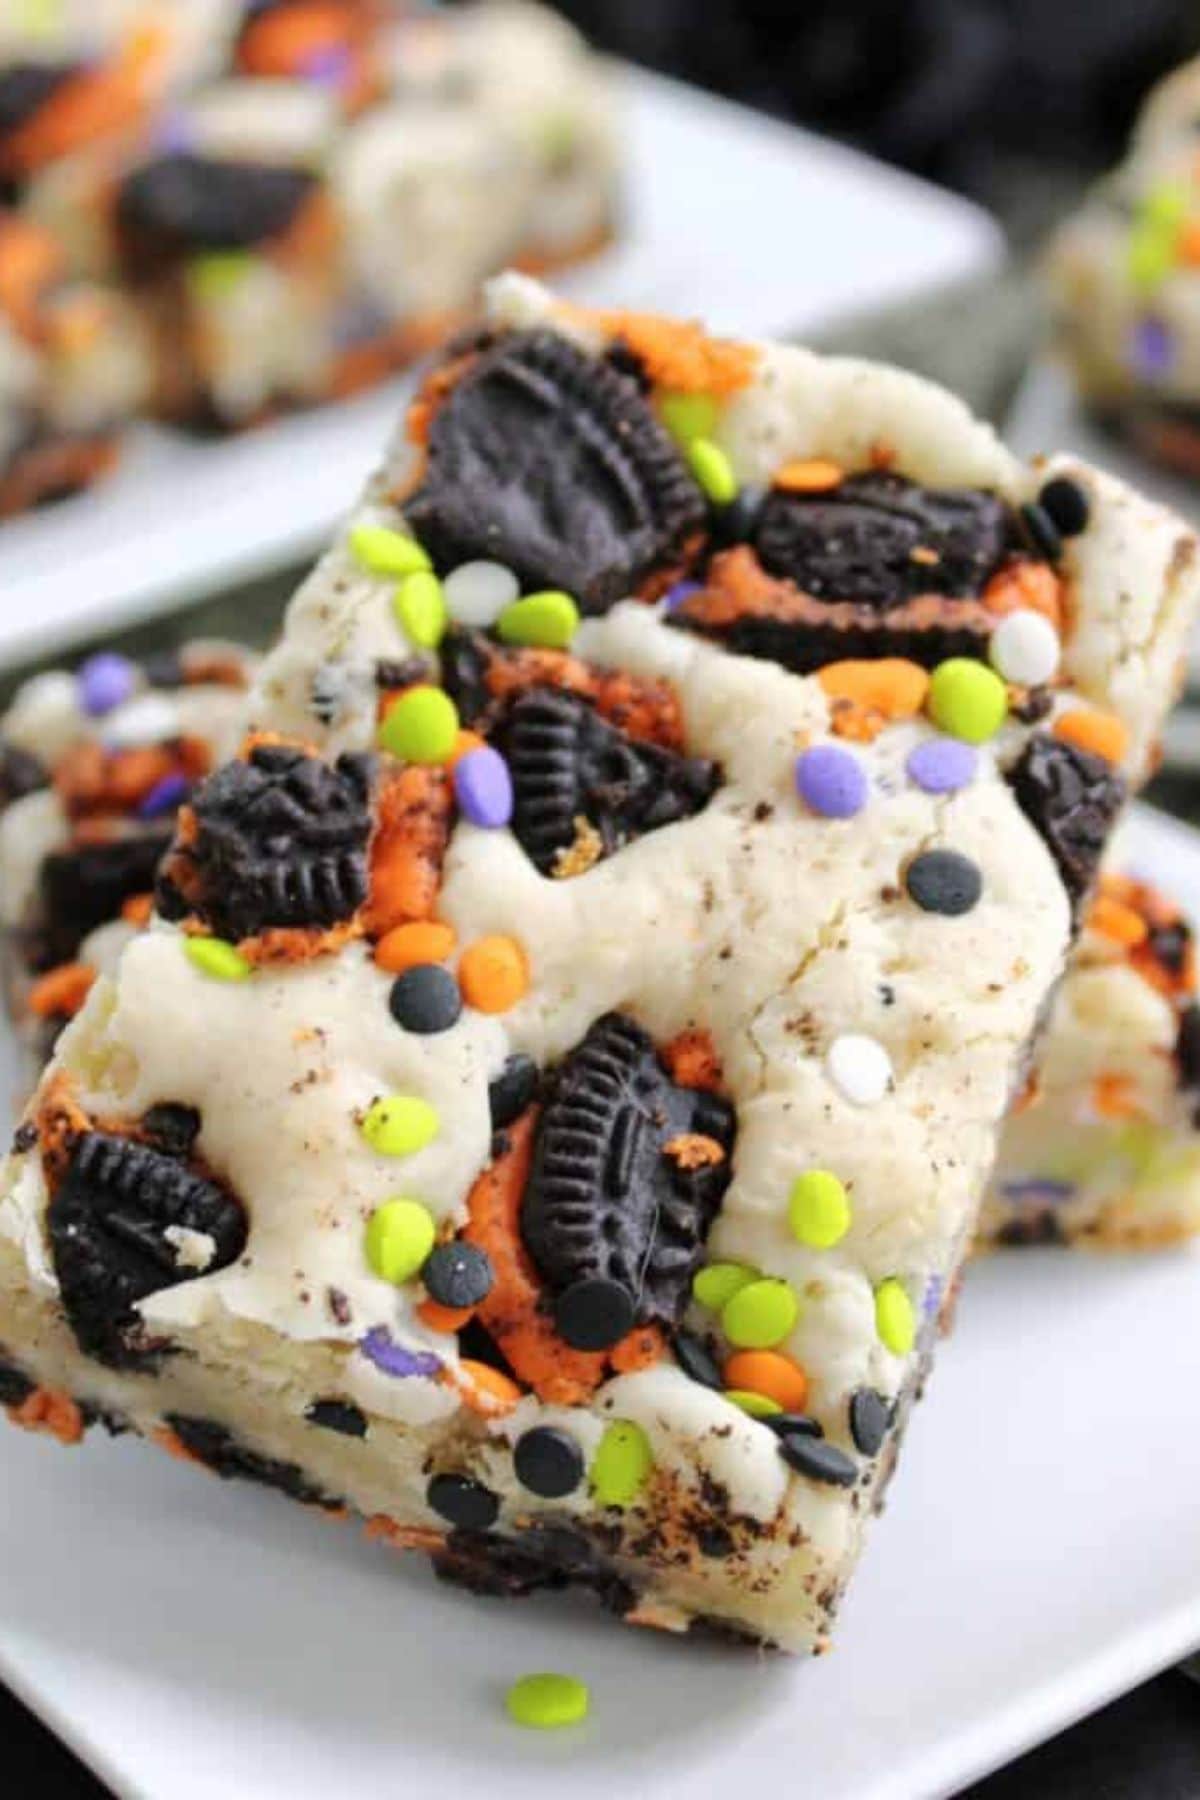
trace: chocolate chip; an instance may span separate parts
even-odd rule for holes
[[[785,1412],[764,1417],[762,1421],[767,1427],[781,1437],[795,1436],[824,1438],[824,1429],[818,1420],[807,1415]]]
[[[440,1305],[455,1309],[475,1306],[487,1296],[493,1286],[494,1274],[491,1262],[486,1252],[471,1244],[456,1240],[436,1246],[422,1267],[421,1276],[429,1296]]]
[[[678,1332],[673,1341],[673,1347],[678,1364],[691,1379],[708,1388],[721,1389],[724,1384],[720,1368],[712,1354],[702,1341],[688,1333]]]
[[[1037,555],[1052,563],[1059,561],[1062,554],[1062,540],[1051,516],[1038,502],[1023,504],[1019,510],[1019,517],[1030,546]]]
[[[524,1053],[516,1052],[509,1056],[499,1074],[490,1082],[488,1093],[492,1128],[499,1131],[513,1122],[534,1100],[539,1084],[539,1069],[534,1060]]]
[[[959,916],[970,911],[977,905],[982,894],[982,876],[977,864],[953,849],[936,849],[920,853],[910,862],[905,872],[905,884],[910,897],[923,911],[948,916]]]
[[[793,1469],[812,1480],[834,1486],[849,1487],[857,1481],[859,1470],[853,1460],[835,1445],[809,1435],[794,1434],[779,1438],[779,1452],[784,1461]]]
[[[447,1031],[458,1021],[462,1011],[462,1001],[458,981],[447,970],[435,964],[422,964],[409,967],[396,980],[389,995],[389,1006],[394,1019],[402,1028],[415,1034],[430,1035]]]
[[[1057,476],[1044,484],[1038,493],[1038,503],[1060,536],[1066,538],[1081,534],[1087,527],[1090,516],[1090,499],[1080,484],[1066,476]]]
[[[579,1486],[585,1472],[585,1459],[578,1441],[567,1431],[554,1427],[535,1427],[522,1434],[514,1448],[514,1468],[521,1483],[532,1492],[546,1498],[560,1498],[572,1492]]]
[[[877,1390],[863,1387],[851,1394],[849,1406],[849,1422],[852,1438],[858,1450],[865,1456],[872,1457],[878,1452],[890,1428],[892,1420],[892,1406]]]
[[[306,1409],[305,1418],[309,1423],[340,1434],[357,1438],[365,1437],[368,1427],[366,1416],[359,1407],[347,1401],[335,1398],[317,1399]]]
[[[592,1277],[575,1282],[556,1297],[554,1308],[555,1324],[560,1336],[573,1348],[586,1351],[596,1351],[611,1348],[631,1330],[635,1321],[636,1307],[634,1296],[626,1286],[605,1277]]]
[[[427,1486],[426,1499],[430,1508],[457,1528],[484,1531],[493,1525],[499,1513],[499,1500],[496,1494],[484,1484],[466,1476],[450,1473],[441,1473],[432,1477]]]

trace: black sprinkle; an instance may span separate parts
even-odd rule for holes
[[[402,1028],[415,1034],[430,1035],[447,1031],[458,1021],[462,1011],[462,1001],[458,982],[450,972],[436,964],[419,964],[406,969],[394,983],[389,996],[389,1005],[393,1017]]]
[[[427,1486],[426,1499],[430,1508],[457,1528],[487,1531],[499,1515],[499,1500],[496,1494],[482,1483],[466,1476],[443,1472],[432,1477]]]
[[[780,1438],[779,1451],[784,1461],[799,1473],[817,1482],[844,1487],[852,1486],[858,1478],[858,1468],[852,1459],[836,1446],[810,1435],[794,1434]]]
[[[1019,510],[1019,517],[1031,547],[1037,555],[1052,563],[1059,561],[1062,554],[1062,540],[1051,516],[1038,502],[1024,504]]]
[[[625,1285],[604,1277],[592,1277],[575,1282],[556,1297],[554,1308],[555,1323],[560,1336],[573,1348],[585,1351],[597,1351],[613,1347],[632,1329],[636,1315],[635,1297]]]
[[[910,897],[922,911],[951,917],[966,914],[977,905],[982,894],[982,877],[978,866],[964,855],[951,849],[937,849],[921,853],[912,860],[905,873],[905,884]]]
[[[761,1422],[780,1437],[799,1436],[818,1438],[824,1438],[824,1429],[818,1420],[807,1415],[787,1412],[778,1414],[765,1416]]]
[[[492,1266],[486,1252],[469,1243],[454,1241],[437,1246],[430,1254],[421,1271],[421,1276],[429,1296],[437,1303],[452,1308],[472,1307],[483,1300],[492,1288],[494,1277]]]
[[[584,1454],[577,1440],[567,1431],[554,1427],[536,1427],[522,1434],[514,1448],[514,1466],[518,1478],[527,1489],[545,1498],[559,1498],[573,1492],[583,1479],[585,1468]]]
[[[683,1371],[693,1380],[708,1388],[719,1389],[724,1386],[720,1367],[706,1345],[699,1339],[687,1333],[681,1332],[676,1334],[673,1345],[676,1359]]]
[[[326,1398],[312,1401],[304,1416],[309,1423],[350,1437],[361,1438],[367,1434],[367,1419],[361,1409],[352,1403],[338,1398]]]
[[[892,1409],[888,1401],[875,1390],[866,1387],[856,1390],[851,1396],[849,1406],[849,1422],[851,1434],[856,1447],[864,1456],[872,1457],[879,1451],[892,1422]]]
[[[1090,516],[1090,502],[1087,494],[1080,484],[1068,477],[1058,476],[1045,483],[1038,494],[1038,504],[1051,521],[1060,536],[1066,538],[1078,535],[1086,529]]]

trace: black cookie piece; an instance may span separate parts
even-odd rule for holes
[[[536,687],[516,697],[493,739],[508,763],[514,789],[513,833],[541,873],[553,874],[560,854],[576,841],[578,819],[585,819],[598,833],[605,856],[655,829],[695,815],[706,806],[721,781],[717,765],[705,759],[684,757],[655,745],[639,742],[602,718],[584,697],[560,689]]]
[[[134,1305],[149,1294],[224,1268],[240,1257],[247,1237],[247,1219],[239,1201],[213,1181],[194,1173],[182,1161],[125,1137],[90,1130],[77,1140],[65,1176],[52,1196],[47,1214],[51,1253],[66,1315],[82,1351],[116,1368],[136,1368],[155,1347],[147,1344]],[[174,1227],[208,1236],[213,1246],[211,1261],[202,1270],[179,1262],[179,1248],[167,1234]]]
[[[542,1497],[559,1498],[576,1491],[585,1474],[585,1457],[578,1442],[569,1432],[556,1427],[542,1426],[529,1429],[517,1441],[513,1451],[515,1471],[523,1486]]]
[[[244,1479],[274,1489],[303,1504],[336,1510],[342,1502],[327,1494],[308,1479],[297,1464],[263,1455],[242,1445],[226,1427],[203,1417],[169,1413],[164,1420],[189,1453],[221,1479]]]
[[[521,1235],[554,1300],[584,1281],[609,1281],[629,1294],[637,1321],[674,1327],[682,1314],[706,1236],[729,1181],[735,1122],[732,1106],[716,1095],[675,1085],[659,1060],[650,1037],[630,1018],[614,1013],[601,1017],[559,1068],[539,1122],[530,1173],[521,1208]],[[687,1158],[666,1154],[666,1145],[691,1134],[713,1139],[725,1153],[721,1160],[686,1168]]]
[[[486,680],[489,666],[488,640],[479,633],[461,628],[450,627],[439,646],[440,684],[453,701],[463,724],[472,725],[482,722],[492,703],[492,696]]]
[[[181,1103],[161,1102],[148,1109],[141,1119],[142,1130],[154,1141],[154,1146],[172,1157],[185,1158],[190,1155],[201,1127],[201,1114],[197,1109]]]
[[[0,810],[31,793],[45,788],[49,783],[49,773],[38,757],[8,740],[0,740]]]
[[[1012,515],[996,496],[970,489],[930,489],[894,473],[871,471],[848,476],[833,490],[811,495],[774,489],[763,506],[754,539],[760,562],[769,573],[787,578],[816,600],[864,602],[883,611],[926,593],[962,598],[977,596],[1013,546]]]
[[[16,1365],[0,1354],[0,1406],[11,1407],[19,1407],[35,1390],[37,1384]]]
[[[430,1508],[457,1528],[475,1531],[487,1531],[499,1514],[499,1500],[496,1494],[484,1484],[464,1475],[449,1473],[433,1475],[427,1486],[426,1499]]]
[[[653,413],[635,381],[610,361],[590,356],[554,331],[535,330],[507,334],[477,355],[438,408],[430,425],[424,483],[405,505],[406,520],[441,572],[478,557],[499,561],[513,570],[525,591],[555,588],[571,593],[585,613],[600,613],[637,590],[648,575],[677,565],[705,527],[706,502],[673,441]]]
[[[493,1286],[494,1274],[490,1259],[484,1251],[469,1243],[456,1240],[435,1247],[421,1269],[421,1278],[430,1297],[439,1304],[455,1309],[475,1306],[485,1298]]]
[[[13,62],[0,69],[0,161],[4,140],[31,119],[62,85],[79,73],[79,65],[44,62]]]
[[[359,1407],[350,1402],[336,1398],[326,1398],[313,1401],[306,1410],[305,1417],[309,1423],[350,1437],[364,1438],[368,1428],[366,1416]]]
[[[103,841],[87,842],[52,852],[43,860],[39,877],[45,960],[51,964],[68,959],[91,930],[120,916],[125,900],[153,889],[157,869],[171,842],[170,823],[163,829],[141,831]]]
[[[226,764],[200,786],[192,801],[196,829],[193,839],[169,859],[158,884],[158,904],[165,916],[177,918],[195,910],[218,936],[237,941],[272,927],[329,927],[351,918],[367,897],[373,758],[343,754],[333,766],[292,746],[256,746],[248,760]]]
[[[864,1456],[873,1457],[880,1450],[892,1422],[892,1408],[886,1398],[875,1390],[865,1387],[856,1390],[851,1396],[849,1406],[849,1422],[851,1435],[856,1447]]]
[[[488,1092],[491,1124],[494,1131],[501,1130],[515,1120],[532,1102],[537,1094],[540,1078],[539,1067],[533,1059],[525,1053],[517,1052],[508,1057],[499,1074],[490,1082]]]
[[[1175,1049],[1175,1058],[1180,1087],[1186,1091],[1200,1092],[1200,1005],[1193,1001],[1182,1010],[1179,1017]]]
[[[1126,796],[1125,783],[1102,758],[1042,732],[1033,735],[1008,777],[1019,806],[1044,839],[1055,860],[1071,900],[1076,909],[1093,882],[1109,834]]]
[[[316,176],[306,169],[241,161],[212,160],[177,151],[136,169],[123,183],[117,197],[117,221],[128,264],[133,275],[151,274],[159,266],[199,252],[250,248],[283,235],[316,187]]]
[[[974,909],[982,896],[983,886],[981,871],[976,863],[961,853],[950,849],[935,849],[920,853],[909,863],[904,876],[906,888],[915,905],[924,911],[949,917],[960,916]]]
[[[821,1438],[805,1433],[793,1433],[779,1437],[779,1454],[789,1466],[810,1479],[833,1486],[850,1487],[857,1481],[859,1471],[855,1463],[845,1452]]]
[[[526,1527],[517,1526],[512,1536],[458,1529],[452,1532],[445,1548],[433,1556],[437,1577],[476,1594],[509,1599],[523,1598],[540,1591],[578,1587],[594,1592],[605,1608],[622,1617],[634,1606],[635,1592],[610,1566],[605,1558],[582,1534],[555,1521],[534,1520]]]

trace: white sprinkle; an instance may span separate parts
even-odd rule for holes
[[[505,607],[519,597],[520,587],[516,576],[509,568],[497,562],[481,560],[460,565],[449,574],[443,584],[443,594],[449,614],[457,623],[482,629],[491,627]]]
[[[145,694],[114,710],[104,721],[103,732],[104,741],[116,747],[127,747],[163,742],[180,735],[180,722],[177,704],[173,699],[157,694]]]
[[[1019,609],[1005,616],[995,628],[990,641],[989,656],[994,668],[1006,680],[1021,686],[1038,686],[1050,680],[1058,669],[1061,652],[1060,640],[1051,622],[1043,615],[1030,609]]]
[[[872,1105],[881,1100],[890,1089],[893,1078],[892,1064],[886,1050],[877,1040],[861,1034],[844,1034],[835,1039],[828,1051],[826,1060],[827,1074],[845,1098],[856,1105]]]

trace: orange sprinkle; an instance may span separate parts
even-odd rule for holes
[[[790,460],[777,469],[773,478],[773,487],[787,492],[810,493],[828,491],[839,486],[844,478],[844,471],[834,462],[819,458]]]
[[[889,721],[917,716],[923,707],[929,689],[929,675],[921,666],[907,659],[885,658],[877,660],[846,660],[833,663],[819,671],[818,678],[831,703],[831,725],[835,734],[862,742],[871,742]]]
[[[803,1412],[808,1400],[808,1378],[803,1368],[790,1357],[779,1351],[763,1350],[744,1350],[736,1353],[727,1360],[723,1370],[725,1386],[759,1394],[774,1401],[787,1412]]]
[[[415,965],[444,962],[454,953],[457,941],[453,927],[437,920],[418,920],[393,927],[376,945],[374,955],[378,966],[390,973],[398,974]]]
[[[470,1359],[461,1359],[456,1370],[448,1372],[464,1403],[471,1410],[484,1417],[499,1417],[511,1412],[523,1397],[521,1388],[508,1376],[486,1364]]]
[[[44,1018],[57,1016],[72,1017],[81,1009],[96,978],[96,971],[91,965],[81,962],[68,962],[51,969],[32,985],[28,999],[29,1010],[37,1017]]]
[[[1136,1088],[1133,1079],[1127,1075],[1111,1073],[1098,1076],[1092,1085],[1092,1103],[1097,1113],[1108,1119],[1125,1119],[1139,1116],[1142,1109],[1136,1097]]]
[[[1048,564],[1017,560],[998,571],[985,586],[981,599],[987,610],[1001,616],[1016,610],[1032,610],[1047,618],[1061,637],[1064,630],[1066,611],[1063,584]]]
[[[522,946],[513,938],[501,935],[490,935],[477,940],[464,952],[459,965],[459,980],[464,999],[470,1006],[484,1013],[495,1014],[507,1011],[523,997],[529,986],[528,962]]]
[[[9,213],[0,224],[0,306],[28,336],[37,331],[40,302],[47,287],[61,274],[63,258],[59,245],[50,234],[31,221]]]
[[[1150,932],[1146,920],[1132,907],[1108,894],[1100,893],[1095,898],[1088,913],[1087,925],[1096,932],[1127,948],[1135,948],[1146,940]]]
[[[85,1428],[82,1412],[74,1400],[64,1391],[46,1388],[36,1388],[20,1405],[7,1408],[9,1420],[23,1429],[50,1435],[64,1445],[75,1445],[83,1439]]]
[[[485,739],[478,733],[465,729],[459,729],[453,748],[445,766],[451,769],[462,757],[475,750],[485,747]]]
[[[152,915],[154,898],[152,893],[146,892],[127,896],[121,907],[121,916],[124,921],[139,927],[146,925]]]
[[[1123,721],[1113,713],[1096,710],[1072,709],[1060,715],[1054,724],[1054,735],[1079,749],[1093,754],[1114,765],[1120,765],[1129,750],[1129,732]]]
[[[1193,267],[1200,266],[1200,219],[1192,218],[1183,227],[1176,242],[1176,255],[1179,261],[1187,266]]]
[[[422,1322],[433,1330],[448,1334],[455,1333],[468,1323],[474,1314],[475,1308],[471,1306],[456,1308],[444,1305],[426,1297],[417,1305],[417,1313]]]
[[[593,323],[612,338],[625,343],[644,366],[652,385],[672,391],[727,397],[748,385],[757,370],[760,354],[755,345],[710,337],[698,321],[674,320],[654,314],[619,310],[571,309],[566,310]]]

